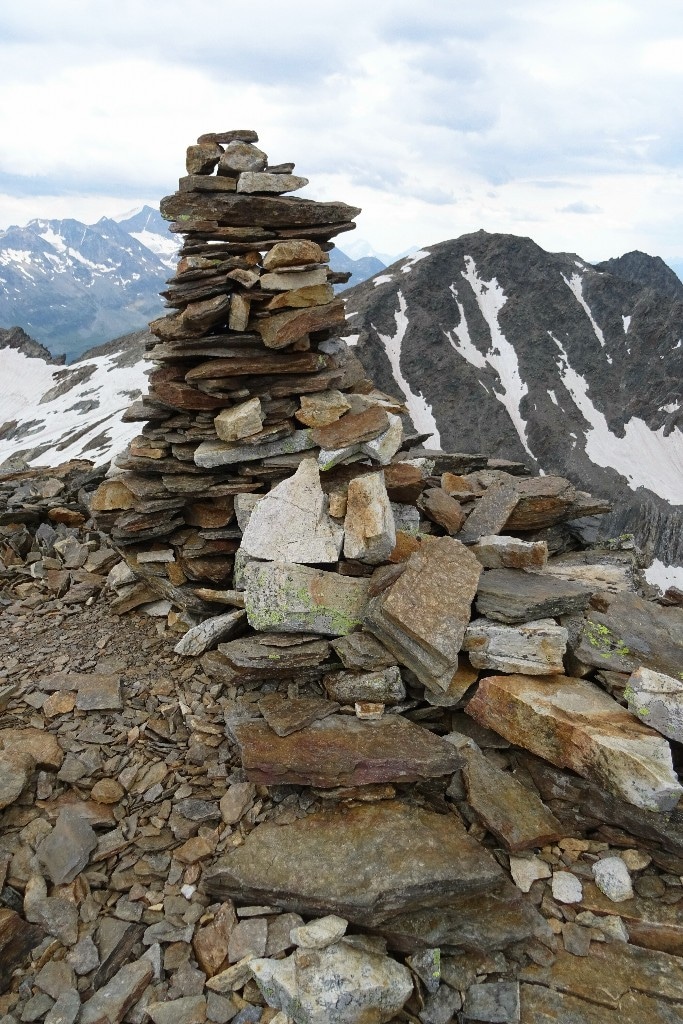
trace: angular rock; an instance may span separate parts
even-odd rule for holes
[[[278,562],[267,564],[253,562],[245,568],[245,605],[249,623],[256,631],[269,632],[276,630],[285,633],[308,632],[325,636],[344,636],[360,626],[367,606],[368,581],[339,575],[307,567]]]
[[[244,172],[259,172],[266,168],[267,162],[267,155],[251,143],[239,140],[233,140],[228,143],[220,157],[218,168],[218,173],[230,176],[235,176]]]
[[[557,901],[563,904],[572,904],[581,902],[583,890],[581,880],[570,871],[553,871],[551,887],[553,898]]]
[[[343,941],[321,950],[296,951],[292,956],[283,960],[258,959],[252,963],[252,971],[268,1005],[281,1009],[300,1024],[362,1024],[367,1021],[379,1024],[390,1021],[403,1006],[412,993],[413,985],[409,969],[390,958],[356,949]]]
[[[239,921],[231,932],[228,949],[228,959],[231,964],[241,961],[248,956],[263,956],[265,952],[268,930],[268,923],[264,917],[256,917]]]
[[[194,995],[174,999],[148,1003],[145,1009],[147,1014],[155,1024],[202,1024],[206,1019],[207,1002],[203,995]]]
[[[242,550],[252,557],[267,560],[311,564],[337,562],[345,536],[341,526],[333,521],[327,513],[328,501],[322,490],[317,463],[312,459],[303,459],[294,475],[277,485],[255,505],[242,538]]]
[[[545,541],[533,542],[525,541],[514,537],[490,535],[491,536],[481,536],[478,542],[472,546],[472,550],[485,568],[542,569],[546,566],[548,558],[548,547]]]
[[[515,885],[523,892],[529,892],[533,883],[538,880],[550,878],[552,873],[549,865],[538,857],[532,856],[510,856],[510,872]]]
[[[422,492],[418,502],[419,507],[429,519],[441,526],[451,536],[458,534],[465,521],[465,515],[459,503],[440,488],[428,488]]]
[[[0,907],[0,994],[4,993],[11,984],[13,972],[18,968],[22,966],[29,956],[30,951],[40,943],[43,937],[42,929],[26,923],[18,913],[5,907]]]
[[[93,829],[86,819],[80,815],[77,807],[61,811],[54,828],[37,849],[38,859],[45,868],[48,876],[54,884],[59,885],[70,882],[87,866],[91,854],[98,844],[97,837]]]
[[[317,427],[312,430],[312,436],[314,443],[324,450],[333,451],[344,449],[374,439],[387,430],[389,426],[389,419],[386,411],[378,406],[373,406],[360,413],[348,413],[337,420],[323,427]]]
[[[204,441],[196,449],[194,455],[195,464],[204,469],[211,469],[223,466],[258,460],[278,455],[299,453],[315,446],[308,430],[301,430],[279,440],[252,446],[248,445],[237,446],[233,443],[217,441]]]
[[[476,984],[470,987],[465,998],[464,1009],[464,1016],[465,1020],[488,1022],[492,1024],[517,1024],[520,1020],[520,987],[518,982],[502,981]]]
[[[349,670],[358,671],[376,672],[396,665],[396,658],[370,634],[365,632],[356,632],[332,641],[332,646],[345,668]]]
[[[555,842],[565,834],[566,829],[535,794],[516,780],[514,776],[500,769],[476,748],[464,746],[458,751],[465,760],[463,772],[469,804],[490,831],[511,851],[541,847]]]
[[[586,608],[590,599],[590,591],[579,585],[541,574],[534,574],[511,569],[497,569],[484,572],[479,583],[476,604],[479,614],[506,623],[517,623],[579,612]]]
[[[216,645],[220,641],[225,641],[243,631],[246,626],[246,614],[242,609],[240,609],[207,619],[187,631],[175,647],[174,653],[185,656],[197,657]]]
[[[393,515],[384,481],[384,476],[382,472],[367,474],[356,478],[348,484],[347,509],[344,524],[344,557],[370,564],[379,564],[387,560],[397,542]]]
[[[411,555],[400,578],[382,594],[370,602],[364,625],[405,665],[413,671],[425,686],[437,691],[447,691],[458,667],[458,655],[470,617],[471,607],[482,567],[473,554],[458,540],[443,537],[433,540]]]
[[[681,670],[681,649],[683,645],[683,607],[666,607],[646,601],[632,593],[605,594],[601,593],[599,607],[589,607],[582,633],[572,649],[578,660],[601,669],[631,673],[641,667],[678,678]]]
[[[567,767],[637,807],[661,811],[672,810],[683,792],[674,774],[668,744],[655,733],[643,726],[611,698],[595,686],[582,680],[561,676],[538,678],[521,675],[485,677],[466,709],[468,714],[481,724],[495,730],[508,739],[560,767]]]
[[[0,811],[13,803],[19,798],[28,783],[31,772],[35,766],[35,762],[30,754],[14,749],[0,752]]]
[[[619,903],[618,907],[591,882],[585,882],[584,887],[582,907],[596,915],[600,915],[599,921],[610,921],[616,911],[626,927],[629,941],[637,946],[669,953],[683,958],[683,921],[681,917],[680,904],[667,905],[656,899],[634,897]]]
[[[440,984],[434,993],[426,998],[424,1002],[424,1008],[420,1011],[419,1018],[422,1024],[447,1024],[451,1021],[456,1019],[455,1014],[462,1006],[462,1000],[459,992],[446,984]]]
[[[394,665],[381,671],[360,673],[354,672],[340,672],[327,674],[324,679],[325,688],[329,698],[342,704],[354,704],[358,701],[378,702],[387,705],[397,704],[406,699],[406,691],[398,667]],[[360,634],[351,634],[352,637]]]
[[[264,172],[247,171],[240,174],[237,184],[237,193],[273,193],[280,194],[298,190],[308,184],[307,178],[289,174],[276,174]]]
[[[323,262],[325,254],[316,242],[304,239],[293,239],[288,241],[277,242],[265,255],[263,259],[263,267],[267,270],[272,270],[284,267]]]
[[[267,724],[278,736],[283,737],[299,731],[317,721],[323,719],[339,710],[339,705],[333,701],[315,697],[288,698],[276,693],[263,696],[258,702],[258,706],[265,719]]]
[[[189,175],[206,175],[210,174],[216,166],[223,153],[223,149],[215,142],[206,142],[196,145],[192,145],[187,148],[186,161],[186,168]]]
[[[56,771],[60,768],[64,759],[64,753],[56,736],[41,729],[33,728],[7,728],[0,730],[0,748],[4,753],[19,752],[28,756],[39,769]]]
[[[469,653],[470,661],[476,669],[491,669],[506,673],[520,673],[532,675],[544,675],[561,674],[563,670],[563,659],[567,647],[568,631],[551,619],[542,619],[512,626],[482,618],[470,623],[465,633],[462,649]]]
[[[327,271],[325,267],[308,270],[284,270],[263,274],[260,279],[260,284],[262,291],[282,292],[304,288],[317,287],[327,283]]]
[[[220,656],[224,664],[223,674],[227,677],[253,681],[269,679],[284,679],[295,675],[300,679],[307,669],[314,675],[320,675],[323,670],[317,668],[330,657],[330,644],[326,640],[296,637],[286,634],[272,634],[264,633],[219,645]]]
[[[233,442],[258,432],[262,430],[264,416],[259,398],[252,398],[240,404],[224,409],[214,418],[214,425],[219,439],[226,442]]]
[[[348,926],[348,922],[342,918],[332,915],[312,921],[305,925],[297,926],[290,932],[291,941],[300,948],[322,949],[339,941],[344,935]]]
[[[220,811],[223,822],[227,824],[235,824],[253,803],[256,795],[256,787],[250,782],[238,782],[230,785],[228,789],[220,801]]]
[[[182,220],[184,229],[193,230],[193,221],[207,221],[237,227],[258,225],[263,228],[289,228],[296,227],[310,229],[322,225],[329,227],[345,224],[358,214],[361,210],[338,202],[325,203],[291,197],[272,197],[228,194],[204,195],[197,193],[177,193],[161,199],[160,208],[163,218],[169,220]],[[262,170],[258,167],[244,167],[239,170]]]
[[[597,886],[611,901],[619,903],[633,898],[634,893],[630,875],[627,866],[621,858],[616,856],[604,858],[595,862],[592,866],[593,875]]]
[[[643,722],[663,735],[679,743],[683,743],[683,682],[661,673],[641,667],[630,675],[624,695],[630,711]]]
[[[309,427],[317,427],[326,426],[335,422],[351,408],[348,398],[341,392],[336,390],[330,390],[311,395],[302,395],[300,401],[301,407],[295,414],[298,421]]]
[[[344,306],[342,301],[335,300],[325,305],[299,309],[277,313],[254,322],[254,329],[261,335],[264,345],[271,349],[281,349],[310,333],[332,328],[344,322]]]
[[[603,1024],[679,1024],[674,1016],[677,1012],[668,1001],[648,997],[636,992],[630,992],[623,996],[617,1009],[611,1009],[603,1005],[598,1005],[590,999],[583,999],[536,984],[522,984],[521,989],[521,1024]]]
[[[499,534],[503,529],[519,501],[519,495],[517,482],[493,482],[478,500],[473,510],[468,517],[463,533],[463,538],[472,543],[479,541],[482,537]]]
[[[79,1024],[120,1024],[128,1010],[136,1003],[153,977],[153,968],[149,959],[143,958],[123,966],[107,984],[97,990],[94,994],[82,1007]]]
[[[221,896],[238,895],[241,900],[274,901],[285,909],[315,916],[333,912],[356,924],[369,925],[402,911],[447,903],[457,894],[490,891],[500,886],[504,875],[494,860],[471,838],[453,815],[441,815],[396,801],[383,801],[378,804],[365,804],[315,813],[290,825],[261,824],[249,834],[243,845],[224,856],[205,874],[203,885],[208,892]]]
[[[453,746],[430,732],[399,716],[386,716],[378,721],[361,721],[355,717],[334,715],[290,735],[278,736],[262,721],[247,721],[233,725],[233,732],[240,749],[242,765],[249,780],[258,784],[290,783],[325,788],[392,782],[407,782],[449,774],[461,766],[463,760]]]
[[[494,893],[463,896],[449,899],[444,908],[418,909],[394,916],[377,925],[375,930],[385,937],[390,948],[405,952],[410,952],[436,947],[446,950],[491,951],[504,949],[513,944],[532,938],[552,943],[552,933],[546,921],[529,901],[522,898],[512,884],[508,883]]]
[[[60,994],[49,1012],[45,1017],[44,1024],[74,1024],[81,1008],[81,1000],[79,992],[74,988]]]

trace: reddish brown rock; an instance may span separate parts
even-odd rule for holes
[[[299,731],[316,722],[325,718],[339,710],[339,704],[322,698],[310,697],[291,698],[285,697],[278,693],[271,693],[261,698],[258,702],[258,706],[268,725],[278,736],[283,737]]]
[[[292,783],[327,788],[399,781],[406,782],[449,774],[461,766],[462,760],[455,748],[434,734],[399,716],[389,715],[376,722],[361,721],[353,717],[336,715],[318,722],[289,736],[279,737],[263,722],[251,721],[235,724],[233,731],[240,748],[242,764],[248,779],[258,784]]]
[[[261,336],[266,347],[272,349],[280,349],[311,333],[331,328],[344,323],[344,303],[336,300],[325,305],[307,307],[274,314],[263,319],[254,321],[253,327]]]
[[[387,413],[380,406],[374,406],[359,413],[348,413],[329,425],[313,429],[311,435],[315,444],[328,451],[343,449],[375,438],[389,428],[389,419]]]
[[[423,470],[418,467],[405,463],[393,463],[385,468],[385,482],[390,500],[408,504],[415,504],[425,485],[425,475]]]

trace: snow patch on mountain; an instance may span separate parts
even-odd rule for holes
[[[406,406],[417,432],[431,435],[429,443],[437,447],[441,445],[440,436],[433,413],[432,408],[421,393],[415,394],[412,390],[401,369],[400,365],[402,344],[408,327],[407,305],[403,294],[399,290],[398,295],[399,308],[395,313],[396,331],[394,335],[384,335],[377,331],[377,335],[383,345],[385,351],[390,362],[394,378],[403,392],[406,400]]]
[[[585,434],[585,450],[591,460],[604,468],[613,468],[628,481],[628,485],[633,491],[642,485],[673,504],[683,504],[683,434],[676,428],[665,437],[664,427],[654,430],[638,417],[633,417],[624,424],[624,437],[619,437],[610,430],[605,415],[596,408],[588,395],[589,383],[571,367],[566,351],[560,341],[551,334],[552,339],[560,351],[558,366],[562,380],[576,406],[588,424]],[[634,460],[634,452],[638,452],[638,458]]]
[[[460,316],[459,324],[450,332],[444,332],[452,346],[458,353],[475,367],[482,369],[488,366],[497,373],[502,391],[494,390],[495,397],[504,405],[526,452],[534,458],[527,439],[527,425],[520,411],[520,403],[528,391],[528,386],[522,381],[516,352],[501,330],[498,317],[507,299],[496,278],[486,281],[479,277],[475,263],[471,256],[465,256],[465,270],[460,274],[470,286],[474,294],[482,316],[490,333],[491,345],[485,356],[473,344],[470,337],[464,309],[458,298],[457,282],[449,287],[458,308]]]
[[[139,424],[121,422],[121,416],[132,400],[147,389],[146,370],[149,364],[139,361],[128,367],[119,353],[96,356],[66,368],[47,364],[43,359],[31,357],[13,349],[4,348],[0,350],[0,378],[3,382],[0,398],[0,464],[21,452],[26,452],[26,462],[35,465],[55,465],[73,458],[87,458],[99,464],[107,462],[122,450],[139,432]]]
[[[603,332],[594,319],[592,312],[583,294],[583,286],[581,274],[573,274],[569,280],[562,274],[562,278],[570,289],[581,306],[584,310],[591,324],[594,333],[603,349],[606,343]]]

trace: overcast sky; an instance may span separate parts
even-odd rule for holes
[[[638,248],[669,259],[683,258],[683,3],[678,0],[349,0],[336,4],[304,0],[245,2],[222,0],[35,0],[3,5],[0,14],[0,229],[36,217],[73,217],[90,222],[158,199],[172,191],[184,169],[184,148],[202,132],[254,127],[272,162],[291,161],[312,181],[304,194],[313,198],[342,200],[364,208],[355,235],[383,253],[395,254],[481,228],[530,236],[550,251],[573,251],[592,261]],[[341,248],[349,248],[352,236],[341,236]]]

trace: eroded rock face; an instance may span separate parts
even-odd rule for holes
[[[396,801],[383,801],[376,805],[360,805],[315,813],[290,825],[259,825],[236,850],[220,858],[205,880],[206,891],[224,898],[231,895],[256,902],[274,902],[285,909],[312,915],[335,913],[356,924],[375,924],[400,912],[447,904],[455,895],[496,890],[504,880],[501,869],[452,815],[441,815]]]
[[[320,787],[353,786],[387,782],[405,782],[446,775],[461,766],[461,758],[453,746],[427,730],[399,716],[385,716],[377,721],[362,721],[350,716],[333,715],[289,735],[276,735],[265,722],[247,721],[234,726],[233,731],[240,748],[243,767],[249,780],[259,784],[288,783]]]
[[[653,731],[643,726],[611,698],[591,683],[563,676],[553,676],[541,680],[525,675],[487,676],[465,709],[475,720],[560,767],[567,767],[632,804],[649,810],[668,811],[674,807],[683,793],[674,773],[669,745]]]
[[[482,569],[476,557],[460,542],[454,538],[443,537],[431,541],[409,557],[404,573],[393,585],[369,604],[365,625],[401,662],[413,671],[424,685],[436,691],[447,691],[458,666],[458,656],[470,616],[471,606]]]

